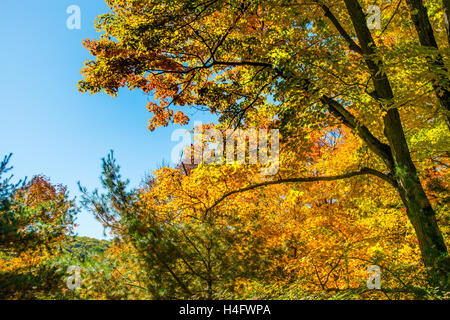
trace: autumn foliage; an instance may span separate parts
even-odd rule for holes
[[[372,1],[360,0],[289,1],[273,0],[183,0],[106,0],[111,11],[98,17],[95,27],[101,34],[98,39],[86,39],[83,44],[93,57],[82,67],[78,90],[93,94],[104,92],[115,98],[121,88],[136,89],[151,97],[146,109],[152,114],[147,127],[152,132],[161,126],[190,125],[198,109],[218,115],[218,122],[206,124],[199,130],[213,128],[225,133],[227,129],[275,129],[280,131],[280,170],[273,176],[260,175],[262,164],[236,163],[193,163],[186,157],[174,166],[162,166],[133,189],[122,177],[112,151],[103,161],[102,192],[81,187],[83,206],[94,214],[113,238],[109,250],[84,262],[85,277],[81,288],[72,295],[85,299],[448,299],[450,264],[448,253],[450,225],[449,215],[450,97],[448,76],[449,34],[446,1],[384,1],[377,3],[381,8],[381,29],[368,29],[366,12]],[[47,177],[37,176],[28,184],[10,191],[3,215],[12,221],[2,239],[8,251],[21,250],[28,256],[12,256],[22,265],[37,265],[46,259],[46,245],[61,243],[74,226],[71,217],[74,206],[63,187],[51,185]],[[368,265],[378,265],[382,271],[382,290],[372,290],[366,285]],[[210,149],[208,142],[197,141],[190,148]],[[1,261],[0,270],[16,270],[13,263]]]

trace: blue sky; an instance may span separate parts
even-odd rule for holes
[[[173,130],[180,127],[159,128],[154,132],[147,131],[147,123],[151,116],[145,107],[150,98],[139,91],[121,90],[118,97],[112,98],[104,94],[93,95],[78,93],[76,85],[81,78],[80,71],[85,60],[90,58],[88,51],[81,45],[84,38],[99,38],[93,27],[94,18],[108,10],[104,0],[73,0],[69,1],[53,0],[39,1],[27,0],[5,2],[0,11],[0,26],[2,42],[0,53],[1,68],[0,77],[0,157],[11,152],[15,177],[43,174],[49,177],[53,183],[61,183],[67,185],[72,196],[78,196],[77,180],[90,189],[99,187],[99,177],[101,170],[101,160],[112,148],[122,169],[122,175],[130,179],[132,187],[138,185],[144,176],[160,166],[163,160],[170,161],[171,149],[178,144],[170,139]],[[99,223],[88,213],[84,211],[78,215],[78,235],[103,238],[103,230]],[[65,10],[71,5],[78,5],[81,9],[81,30],[70,30],[65,26],[68,15]],[[212,121],[213,117],[192,111],[190,115],[192,120]]]

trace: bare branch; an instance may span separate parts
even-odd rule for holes
[[[371,168],[364,167],[359,170],[339,175],[330,176],[308,177],[287,178],[271,181],[267,181],[260,183],[254,184],[237,190],[231,191],[225,194],[220,198],[211,206],[205,211],[205,215],[206,215],[219,204],[231,195],[248,191],[262,187],[286,183],[308,182],[329,181],[334,181],[348,178],[356,176],[365,175],[369,174],[374,175],[386,181],[392,185],[395,183],[389,176],[383,173]]]

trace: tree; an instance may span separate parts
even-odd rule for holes
[[[74,221],[74,217],[77,211],[76,207],[73,201],[68,199],[67,188],[61,185],[55,186],[51,184],[48,178],[41,176],[34,176],[31,181],[15,191],[12,198],[9,209],[1,212],[2,228],[2,248],[14,252],[20,252],[43,245],[50,247],[53,243],[58,243],[68,235],[73,232]]]
[[[252,223],[247,220],[243,221],[236,216],[217,216],[205,215],[206,208],[198,204],[197,199],[201,202],[202,195],[194,195],[197,187],[188,176],[184,174],[181,168],[175,169],[165,167],[155,172],[155,177],[149,177],[141,189],[126,191],[127,181],[122,180],[112,152],[103,161],[102,184],[108,193],[100,195],[97,190],[90,194],[82,187],[83,203],[105,226],[110,228],[124,248],[131,245],[141,270],[145,271],[144,289],[153,299],[178,299],[183,298],[212,299],[218,297],[226,291],[234,293],[238,280],[263,278],[264,257],[262,250],[263,237],[250,236],[249,228]]]
[[[265,276],[259,279],[246,278],[242,280],[247,290],[239,290],[239,297],[257,297],[278,298],[282,295],[292,298],[303,298],[321,293],[327,297],[332,292],[353,292],[364,298],[377,296],[366,288],[366,269],[369,264],[380,265],[383,271],[383,292],[390,298],[422,298],[427,296],[423,278],[423,267],[417,262],[420,258],[419,247],[400,201],[393,190],[383,188],[383,180],[362,175],[356,175],[345,180],[323,181],[304,179],[304,183],[295,185],[261,182],[266,188],[249,188],[262,179],[259,175],[260,166],[251,164],[217,165],[201,164],[191,171],[185,170],[183,165],[176,171],[167,169],[155,175],[155,183],[163,189],[148,198],[160,204],[158,212],[176,212],[176,217],[181,220],[204,215],[223,219],[223,225],[248,233],[246,237],[264,243],[258,251],[260,259],[267,262],[257,272]],[[362,161],[367,165],[376,164],[368,152],[361,148],[362,143],[344,127],[318,130],[296,136],[302,143],[282,154],[280,160],[284,169],[293,176],[307,175],[311,177],[330,176],[356,166]],[[279,288],[279,292],[267,294],[259,286]],[[255,252],[255,246],[248,242],[245,246]],[[169,195],[170,202],[160,201]],[[247,192],[235,192],[244,188]],[[448,223],[442,222],[442,226],[447,227]]]
[[[4,157],[3,161],[0,164],[0,179],[4,179],[0,181],[0,211],[6,211],[10,208],[11,200],[15,190],[19,187],[24,185],[25,181],[20,181],[15,184],[11,182],[13,175],[8,176],[10,177],[4,178],[2,176],[13,169],[7,166],[11,158],[12,154],[8,154],[10,155]]]
[[[60,247],[67,236],[73,233],[74,219],[78,209],[73,200],[69,199],[66,186],[58,185],[53,185],[47,177],[37,175],[28,182],[10,183],[12,176],[2,180],[0,191],[1,198],[0,217],[0,290],[2,298],[22,298],[29,299],[41,297],[48,297],[60,290],[63,282],[55,267],[50,265],[50,261],[60,253]],[[6,166],[11,156],[7,156],[0,166],[0,176],[11,169]]]
[[[88,61],[82,71],[84,78],[79,84],[79,90],[94,93],[103,91],[115,97],[120,87],[137,88],[146,93],[152,92],[159,103],[150,102],[147,109],[154,114],[149,123],[150,131],[161,125],[166,126],[171,122],[185,124],[190,120],[181,110],[174,112],[173,108],[204,107],[214,113],[219,113],[221,122],[237,126],[260,126],[264,123],[258,112],[272,117],[264,125],[279,128],[285,140],[295,144],[298,127],[324,128],[335,125],[337,121],[349,128],[378,160],[374,168],[365,168],[328,177],[292,177],[264,182],[235,192],[277,183],[334,180],[360,175],[373,175],[384,180],[386,185],[394,189],[402,201],[419,242],[423,262],[430,270],[431,282],[444,284],[448,283],[449,268],[448,251],[436,219],[436,214],[424,189],[408,143],[421,128],[441,128],[448,119],[448,79],[445,66],[446,50],[440,50],[447,39],[445,32],[438,28],[442,14],[440,2],[430,1],[433,12],[429,17],[421,1],[407,1],[408,6],[388,2],[382,12],[383,29],[369,31],[364,10],[371,2],[355,0],[333,1],[220,1],[214,0],[164,1],[160,0],[132,1],[109,0],[112,11],[99,17],[95,27],[104,33],[99,40],[85,40],[85,46],[97,60]],[[433,158],[445,161],[449,154],[435,149]],[[413,24],[420,40],[408,32]]]

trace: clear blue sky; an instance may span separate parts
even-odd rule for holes
[[[0,73],[0,157],[11,152],[15,177],[43,174],[49,177],[53,183],[61,183],[67,185],[72,196],[78,196],[77,180],[90,189],[99,187],[99,177],[101,170],[101,160],[112,148],[122,169],[123,176],[129,178],[132,186],[137,186],[144,176],[158,167],[164,161],[170,161],[171,150],[177,143],[170,140],[171,134],[178,126],[159,128],[154,132],[147,131],[147,123],[151,116],[145,106],[150,98],[139,91],[121,90],[117,98],[112,98],[104,94],[94,95],[78,93],[76,85],[81,78],[80,71],[85,60],[90,58],[88,51],[81,45],[84,38],[99,38],[92,25],[95,17],[108,10],[104,0],[48,0],[42,1],[24,0],[4,2],[0,14],[0,29],[2,48],[0,55],[2,66]],[[88,213],[83,211],[78,217],[78,235],[103,238],[103,227]],[[69,30],[66,26],[67,15],[66,10],[69,5],[78,5],[81,9],[81,30]],[[191,120],[212,121],[213,117],[191,111]]]

